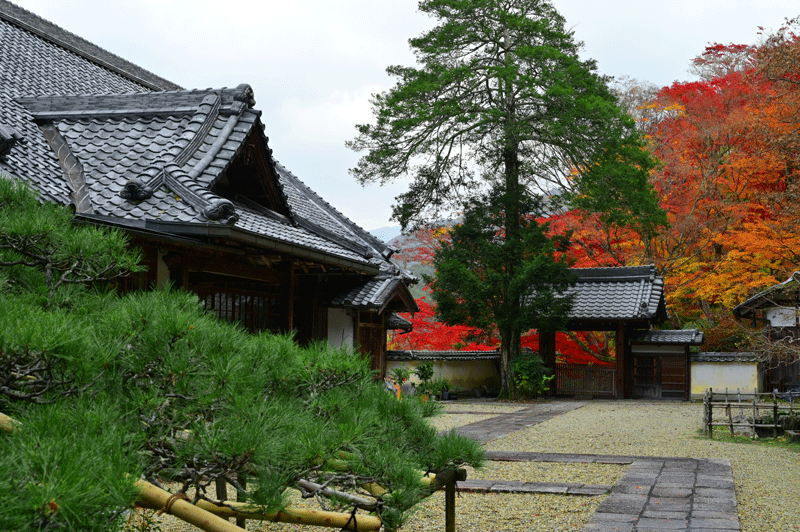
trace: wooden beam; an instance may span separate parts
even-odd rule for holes
[[[192,257],[187,261],[189,270],[195,272],[212,273],[222,275],[238,277],[251,280],[279,283],[286,285],[290,282],[290,277],[289,273],[264,266],[258,266],[227,261],[213,260]]]

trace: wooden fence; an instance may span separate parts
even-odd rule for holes
[[[772,429],[772,436],[776,438],[785,426],[780,422],[782,417],[796,418],[800,413],[800,407],[794,407],[794,401],[784,402],[780,394],[776,392],[769,393],[745,392],[737,391],[714,392],[709,387],[704,396],[704,434],[713,438],[713,427],[719,426],[728,427],[730,431],[730,436],[734,436],[737,428],[744,428],[754,439],[758,434],[758,429]]]
[[[616,397],[615,370],[613,366],[602,366],[582,364],[556,364],[555,373],[556,395],[586,395]]]

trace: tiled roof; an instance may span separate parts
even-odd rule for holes
[[[758,362],[760,358],[757,353],[753,352],[701,352],[699,353],[690,353],[690,360],[693,362],[713,362],[717,363],[732,362]]]
[[[744,318],[751,317],[756,310],[781,306],[796,306],[797,302],[800,297],[800,272],[794,272],[788,279],[765,290],[753,296],[733,309],[734,315],[738,318]]]
[[[567,292],[574,296],[570,319],[575,320],[641,320],[651,322],[663,322],[666,318],[666,311],[663,279],[657,275],[655,266],[639,266],[635,267],[575,268],[570,270],[579,276],[576,285]]]
[[[423,351],[401,350],[389,350],[386,355],[386,360],[395,361],[428,360],[452,360],[456,361],[479,360],[498,360],[500,355],[499,352],[494,350],[490,351]]]
[[[0,160],[0,172],[23,179],[35,185],[44,199],[64,204],[70,203],[70,191],[53,152],[42,137],[42,133],[30,115],[16,99],[21,96],[88,93],[101,94],[147,91],[149,87],[87,59],[82,55],[56,44],[57,39],[45,39],[40,33],[55,26],[6,1],[0,0],[0,102],[0,122],[17,132],[29,142],[13,146],[5,160]],[[34,32],[25,28],[34,26],[43,31]],[[22,27],[18,19],[25,19],[28,23]]]
[[[125,77],[138,84],[154,90],[170,90],[179,89],[179,86],[137,66],[34,14],[6,0],[0,0],[0,19],[28,32],[33,35],[39,40],[51,44],[98,66],[112,70],[118,75]],[[41,55],[37,57],[32,55],[31,60],[48,59],[47,55]],[[5,51],[7,43],[3,42],[1,49]],[[22,45],[27,46],[28,42]]]
[[[68,167],[76,167],[95,213],[125,218],[196,222],[219,220],[229,222],[233,212],[216,213],[210,209],[224,200],[208,191],[227,167],[258,119],[259,112],[250,109],[246,101],[253,96],[248,86],[241,86],[236,89],[89,96],[25,97],[17,99],[41,126],[65,174]],[[132,198],[125,194],[133,182],[151,191]],[[70,156],[76,161],[71,165],[67,160]]]
[[[352,277],[348,278],[332,278],[328,284],[328,295],[325,299],[331,307],[362,309],[384,309],[391,300],[398,295],[398,291],[403,289],[405,282],[401,275],[379,274],[365,283],[360,279]],[[412,301],[408,301],[410,305],[415,305]],[[417,307],[411,311],[418,311]]]
[[[16,144],[25,142],[24,137],[12,127],[6,126],[0,123],[0,158],[4,158]]]
[[[406,332],[410,332],[413,328],[412,322],[400,316],[396,313],[393,312],[388,315],[387,322],[387,329],[392,330],[402,330]]]
[[[75,205],[79,214],[89,218],[183,236],[223,235],[268,249],[279,250],[368,274],[380,271],[380,278],[361,277],[360,291],[353,296],[358,304],[381,299],[380,287],[387,281],[407,283],[415,279],[389,260],[392,250],[337,211],[272,158],[250,87],[244,84],[232,89],[184,90],[4,0],[0,0],[0,121],[6,157],[0,158],[0,172],[29,181],[47,201]],[[275,199],[269,209],[251,198],[217,192],[215,185],[226,177],[244,149],[261,149],[266,170],[263,196]]]
[[[666,344],[677,345],[694,345],[692,346],[702,345],[704,337],[704,333],[698,329],[689,329],[685,330],[645,330],[633,332],[630,338],[630,343],[635,344],[657,344],[662,345]]]

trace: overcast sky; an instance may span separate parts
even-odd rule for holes
[[[395,83],[384,71],[389,64],[413,64],[407,41],[433,26],[431,20],[417,11],[415,0],[15,0],[18,4],[101,47],[186,88],[233,87],[246,82],[253,87],[275,158],[344,214],[369,231],[388,225],[394,196],[405,190],[405,184],[360,187],[348,173],[359,157],[343,145],[355,136],[355,124],[370,121],[369,95],[389,89]],[[661,86],[692,79],[687,70],[691,59],[702,52],[707,43],[756,43],[760,26],[770,31],[800,13],[797,0],[554,0],[555,5],[584,46],[583,57],[596,59],[601,73],[617,77],[627,76]]]

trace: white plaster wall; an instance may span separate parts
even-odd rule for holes
[[[352,348],[354,344],[354,327],[353,318],[350,312],[345,309],[328,308],[328,322],[327,326],[328,334],[328,343],[334,348],[345,347]]]
[[[165,252],[159,250],[158,253],[156,271],[156,283],[159,289],[163,289],[170,278],[170,274],[169,269],[164,261]]]
[[[723,392],[727,389],[734,392],[738,389],[742,392],[751,393],[755,390],[760,393],[758,366],[756,362],[691,362],[691,399],[701,399],[708,388],[712,388],[714,392]]]
[[[495,361],[489,360],[449,361],[433,360],[434,374],[434,379],[445,378],[452,386],[464,389],[471,390],[476,387],[487,386],[499,388],[500,380]],[[392,369],[405,366],[413,370],[422,361],[387,361],[387,375],[391,375]],[[410,381],[418,385],[420,380],[412,374]]]
[[[798,309],[789,307],[776,307],[765,310],[765,316],[770,322],[772,326],[793,326],[797,325],[797,319]]]

